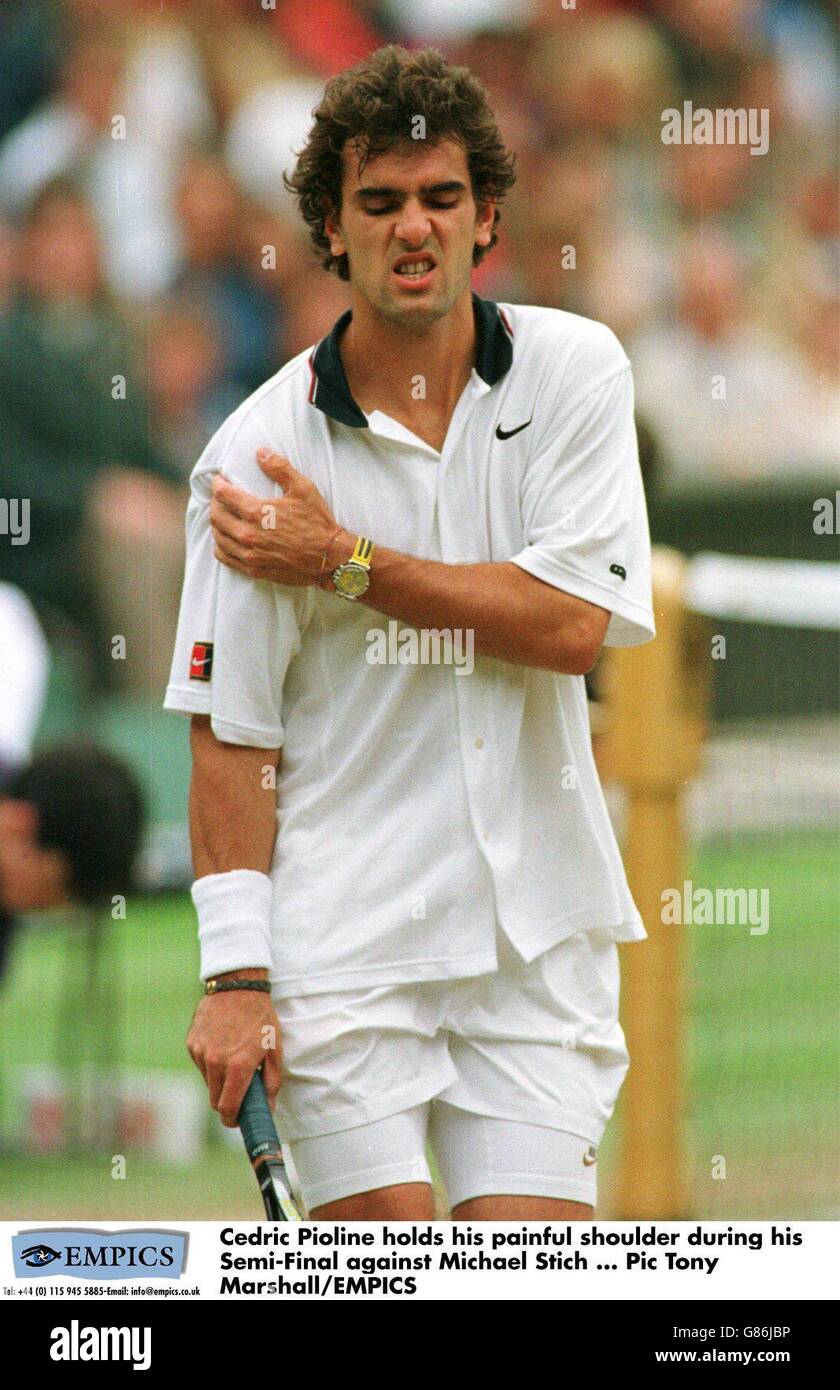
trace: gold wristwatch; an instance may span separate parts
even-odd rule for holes
[[[361,536],[357,538],[355,548],[350,560],[338,566],[332,574],[332,578],[336,593],[348,600],[355,601],[368,590],[370,582],[370,569],[374,547],[372,541]]]

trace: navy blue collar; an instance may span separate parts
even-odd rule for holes
[[[340,339],[352,317],[352,310],[347,310],[337,321],[331,331],[319,344],[310,358],[311,379],[309,401],[332,418],[351,427],[367,428],[367,418],[352,396],[345,374],[339,350]],[[475,368],[481,378],[489,385],[495,384],[511,367],[513,352],[513,331],[505,314],[495,302],[483,299],[473,292],[472,297],[476,329],[476,345]]]

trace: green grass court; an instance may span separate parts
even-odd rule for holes
[[[815,1218],[837,1216],[838,1036],[840,890],[837,835],[811,830],[710,842],[701,847],[689,872],[695,884],[770,888],[770,932],[752,937],[747,927],[687,927],[687,997],[688,1131],[693,1201],[691,1216],[713,1219],[742,1217]],[[202,1160],[184,1167],[128,1152],[125,1180],[111,1176],[111,1149],[100,1156],[25,1157],[7,1144],[0,1155],[0,1215],[3,1219],[144,1220],[259,1218],[261,1206],[244,1156],[218,1133],[222,1127],[208,1109],[206,1146]],[[197,994],[197,947],[189,899],[180,896],[131,901],[125,921],[108,924],[103,974],[109,997],[117,1000],[115,1038],[126,1069],[163,1069],[203,1086],[182,1045]],[[85,937],[64,925],[22,932],[0,1005],[4,1130],[14,1120],[14,1065],[61,1062],[71,1067],[81,1059],[105,1055],[109,1045],[101,1025],[101,1005],[86,978]],[[608,1217],[611,1176],[615,1170],[619,1114],[601,1155],[601,1215]],[[725,1159],[726,1179],[712,1178],[714,1159]]]

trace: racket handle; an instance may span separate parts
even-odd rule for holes
[[[238,1122],[249,1158],[254,1161],[262,1155],[268,1153],[276,1153],[280,1151],[280,1142],[268,1102],[261,1073],[258,1069],[254,1074],[244,1098],[238,1116]]]

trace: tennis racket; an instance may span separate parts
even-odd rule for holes
[[[254,1074],[240,1108],[238,1121],[247,1153],[255,1173],[262,1196],[267,1218],[273,1221],[303,1221],[302,1216],[293,1199],[279,1139],[268,1102],[261,1073],[258,1069]]]

